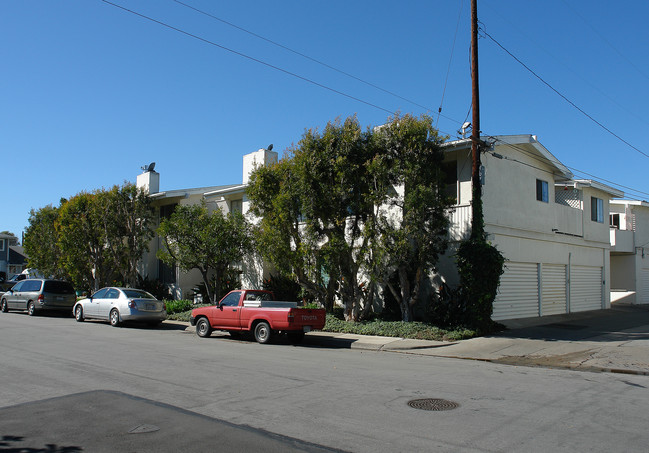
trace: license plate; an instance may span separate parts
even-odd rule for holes
[[[155,305],[153,304],[147,304],[146,307],[146,309],[151,311],[155,309]]]
[[[62,301],[65,299],[61,296],[57,296],[56,299],[58,301]]]
[[[311,330],[311,326],[303,326],[303,331],[306,332],[310,332]]]

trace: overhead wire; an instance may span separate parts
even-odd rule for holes
[[[547,54],[578,78],[584,83],[588,85],[603,97],[634,118],[641,121],[646,124],[649,124],[648,120],[641,117],[636,113],[630,110],[604,91],[592,83],[592,77],[587,77],[583,76],[576,71],[542,45],[532,38],[506,17],[491,5],[487,1],[487,3],[495,13],[499,15],[504,21],[508,22],[511,28],[517,30],[520,34],[524,36],[533,44],[541,49]]]
[[[644,156],[649,158],[649,155],[627,141],[614,132],[582,109],[546,81],[517,57],[488,33],[484,30],[482,30],[485,35],[499,47],[545,85],[585,116],[604,130],[617,139]]]
[[[438,109],[438,115],[437,119],[436,126],[437,127],[442,110],[444,100],[450,71],[454,53],[460,22],[464,3],[464,0],[460,1],[460,9],[458,14],[458,18],[455,31],[453,42],[451,49],[451,53],[450,57],[443,89],[440,105]]]
[[[222,45],[159,20],[107,0],[101,0],[102,2],[167,28],[221,49],[252,61],[291,76],[337,94],[385,112],[391,115],[395,115],[398,113],[370,102],[320,83],[313,80],[259,59]],[[445,131],[438,131],[449,136],[455,135]],[[447,118],[460,124],[460,122],[451,118]]]
[[[623,59],[635,69],[641,75],[645,78],[649,80],[649,76],[644,72],[628,58],[621,52],[609,41],[598,31],[596,27],[592,26],[581,14],[566,1],[562,0],[565,5],[578,17],[604,42],[612,49]]]
[[[173,1],[194,11],[218,21],[241,31],[299,56],[313,62],[339,73],[383,92],[390,95],[412,104],[425,110],[432,112],[435,110],[430,107],[426,106],[400,95],[338,68],[282,44],[223,19],[210,13],[195,7],[179,0],[173,0]],[[460,123],[455,119],[442,115],[440,111],[437,117],[442,116],[446,119]],[[450,62],[449,67],[450,70]]]
[[[565,165],[566,167],[573,172],[594,178],[598,181],[604,182],[616,187],[630,191],[634,193],[649,196],[649,193],[600,177],[579,169]],[[530,158],[539,162],[547,162],[547,160],[540,157],[519,145],[509,143],[496,137],[498,136],[485,135],[485,136],[496,141],[493,143],[500,143],[501,145],[513,148],[521,152]],[[543,168],[505,156],[501,156],[507,160],[514,161],[537,170],[552,174],[556,174],[555,173]],[[493,152],[488,152],[493,155]]]

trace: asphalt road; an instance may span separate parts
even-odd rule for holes
[[[76,323],[71,317],[30,317],[17,313],[0,314],[0,452],[29,447],[34,451],[319,451],[338,450],[360,452],[429,451],[609,452],[614,451],[647,451],[648,441],[649,377],[524,367],[393,352],[380,352],[282,344],[261,345],[218,335],[204,340],[178,326],[113,328],[100,322]],[[419,399],[439,399],[457,403],[457,408],[444,411],[429,411],[408,406],[408,402]]]

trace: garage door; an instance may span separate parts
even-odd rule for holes
[[[539,315],[538,298],[538,265],[534,263],[506,262],[505,266],[505,270],[501,278],[497,296],[494,302],[492,319],[496,320],[534,317]]]
[[[566,266],[554,264],[543,264],[541,268],[542,280],[541,278],[542,296],[542,308],[541,315],[544,316],[556,314],[562,314],[567,312],[566,297]]]
[[[570,300],[570,311],[573,312],[602,309],[602,267],[581,266],[573,265],[571,269]]]
[[[636,295],[636,303],[645,304],[649,304],[649,270],[645,269],[641,269],[640,274],[639,290]]]

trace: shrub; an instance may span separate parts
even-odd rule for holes
[[[194,308],[193,302],[189,300],[167,300],[165,301],[167,313],[168,315],[183,312]]]
[[[465,240],[460,244],[456,256],[456,260],[462,288],[459,294],[461,303],[467,305],[463,309],[466,314],[467,324],[488,332],[493,326],[491,319],[493,308],[493,302],[496,296],[501,276],[504,271],[504,257],[495,247],[482,238]]]

